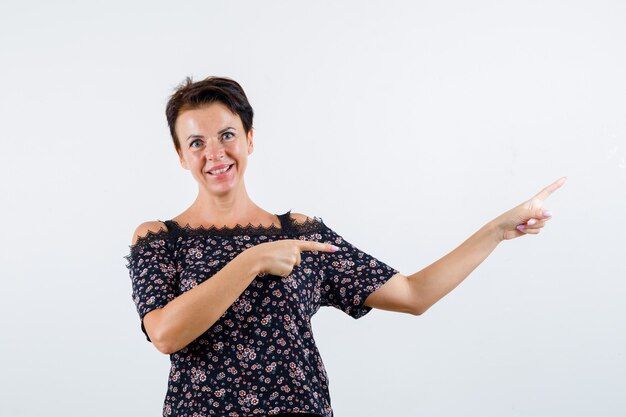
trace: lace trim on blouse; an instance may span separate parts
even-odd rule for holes
[[[273,224],[269,226],[247,224],[246,226],[239,224],[233,227],[221,226],[207,226],[191,227],[188,222],[184,227],[174,220],[163,221],[157,220],[163,223],[168,223],[178,230],[172,230],[162,226],[156,232],[148,230],[146,236],[139,236],[134,244],[128,245],[130,251],[130,255],[124,257],[127,261],[137,250],[141,246],[157,238],[162,236],[170,245],[177,241],[182,235],[190,237],[202,235],[229,236],[240,236],[245,235],[254,236],[263,235],[268,236],[300,234],[323,230],[327,227],[324,223],[321,217],[316,216],[305,219],[302,223],[291,217],[291,209],[288,212],[282,215],[277,215],[281,221],[283,227],[278,227]],[[168,236],[173,236],[173,241],[167,238]],[[169,249],[173,249],[172,245]]]

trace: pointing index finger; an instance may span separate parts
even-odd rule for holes
[[[339,249],[335,246],[329,243],[325,243],[312,241],[301,240],[303,241],[299,241],[299,246],[301,251],[318,251],[333,252]]]
[[[544,200],[548,198],[552,193],[563,185],[567,179],[567,177],[561,177],[556,181],[546,187],[536,195],[535,194],[535,198],[537,198],[543,201]]]

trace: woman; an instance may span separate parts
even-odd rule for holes
[[[171,363],[167,392],[163,408],[163,416],[194,416],[305,415],[332,416],[327,375],[312,335],[310,319],[320,306],[331,305],[358,319],[374,308],[419,315],[453,289],[492,252],[499,242],[528,234],[537,234],[551,215],[543,209],[543,201],[564,183],[565,177],[560,179],[529,200],[489,222],[452,252],[423,270],[407,276],[345,241],[319,218],[289,212],[277,216],[256,205],[247,194],[244,178],[248,157],[254,150],[252,121],[253,111],[240,85],[231,79],[211,77],[195,83],[188,78],[169,99],[166,113],[173,142],[183,168],[190,171],[199,186],[198,196],[189,208],[172,220],[145,222],[136,229],[127,259],[132,285],[132,296],[141,320],[141,329],[160,352],[170,355]]]

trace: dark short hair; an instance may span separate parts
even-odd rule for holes
[[[234,80],[227,78],[210,76],[200,81],[194,82],[191,77],[187,77],[184,82],[179,85],[169,99],[166,108],[166,114],[167,120],[174,145],[177,151],[181,152],[180,142],[175,130],[176,121],[181,112],[188,110],[196,109],[212,103],[219,102],[225,105],[233,114],[237,114],[241,119],[246,135],[252,127],[253,117],[253,110],[249,103],[244,91],[240,85]]]

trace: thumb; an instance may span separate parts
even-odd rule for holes
[[[538,209],[537,209],[534,217],[541,219],[547,219],[552,217],[552,212],[549,210],[542,208]]]

